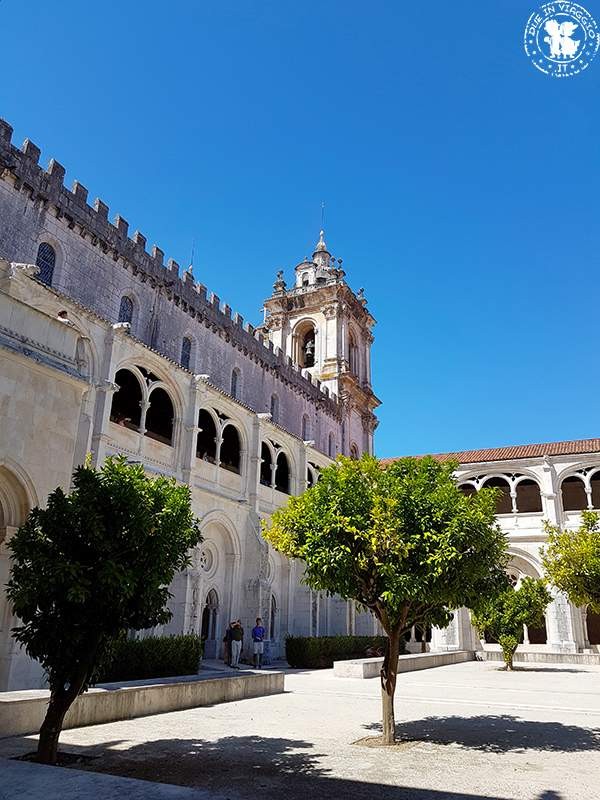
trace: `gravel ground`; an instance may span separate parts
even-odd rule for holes
[[[61,737],[63,749],[92,756],[83,769],[208,790],[216,800],[262,800],[266,797],[302,800],[337,798],[392,800],[472,800],[482,798],[514,800],[600,800],[600,667],[527,666],[506,674],[496,663],[471,662],[398,676],[396,708],[399,745],[392,748],[373,747],[369,738],[379,734],[379,681],[336,678],[331,671],[289,671],[284,694],[67,731]],[[32,738],[0,741],[0,757],[32,749]]]

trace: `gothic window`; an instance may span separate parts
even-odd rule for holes
[[[350,451],[350,457],[354,460],[358,460],[359,458],[359,452],[358,447],[354,442],[351,446]]]
[[[507,514],[512,513],[512,499],[510,495],[510,486],[507,480],[502,477],[493,477],[486,480],[483,487],[489,488],[493,487],[501,490],[496,501],[496,514]]]
[[[142,388],[138,379],[130,370],[122,369],[116,372],[114,381],[119,388],[113,393],[110,416],[111,421],[121,426],[138,431],[141,419]]]
[[[267,444],[263,442],[261,449],[260,481],[261,484],[270,487],[272,483],[272,458],[271,451]]]
[[[276,637],[277,610],[277,605],[275,596],[271,594],[270,606],[269,625],[269,629],[268,633],[269,639],[273,641]]]
[[[302,440],[306,442],[310,440],[310,426],[309,419],[308,415],[304,414],[302,418]]]
[[[173,425],[174,413],[172,401],[167,392],[162,387],[157,387],[150,393],[149,400],[150,404],[147,411],[145,427],[146,428],[145,435],[156,440],[168,445],[172,445]]]
[[[223,428],[219,462],[222,467],[240,475],[241,450],[240,439],[237,429],[233,424],[228,424]]]
[[[198,422],[199,431],[197,436],[196,451],[196,457],[210,463],[216,463],[217,435],[216,426],[212,415],[205,409],[201,409],[199,413]]]
[[[518,482],[516,486],[516,500],[518,512],[525,513],[542,512],[542,503],[539,485],[534,480],[526,479]]]
[[[315,484],[315,479],[314,474],[312,469],[309,465],[307,468],[307,477],[306,475],[307,489],[308,489],[312,488]]]
[[[336,447],[334,434],[330,432],[328,440],[328,454],[331,459],[335,458],[336,454]]]
[[[561,488],[563,507],[564,511],[569,511],[586,510],[588,507],[588,502],[584,484],[582,479],[577,476],[569,476],[563,480]]]
[[[118,323],[127,323],[131,324],[133,317],[133,310],[134,308],[132,299],[126,295],[121,298],[119,309],[118,318]]]
[[[182,366],[186,369],[190,369],[191,354],[192,346],[192,340],[188,337],[184,337],[182,341],[181,354],[180,362]]]
[[[234,399],[239,399],[240,385],[240,370],[237,368],[233,368],[231,376],[231,394]]]
[[[290,472],[288,459],[284,453],[281,451],[277,457],[275,475],[275,488],[282,492],[289,494],[290,492]]]
[[[272,420],[276,424],[279,420],[279,397],[274,393],[271,397],[270,406],[270,412]]]
[[[218,616],[219,603],[218,596],[215,590],[211,589],[207,596],[205,606],[203,610],[201,632],[201,638],[204,640],[212,640],[216,639],[217,620]]]
[[[39,268],[38,280],[51,287],[56,261],[56,254],[54,248],[46,242],[43,242],[39,245],[36,260],[36,264]]]

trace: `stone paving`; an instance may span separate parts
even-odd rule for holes
[[[600,800],[600,667],[530,666],[506,674],[496,663],[471,662],[399,676],[396,708],[400,745],[394,748],[366,747],[352,743],[379,732],[379,688],[377,680],[335,678],[332,671],[291,671],[286,677],[287,694],[242,701],[67,731],[62,735],[62,749],[94,756],[85,769],[195,788],[199,796],[225,800],[348,798],[359,800],[483,800]],[[31,750],[34,743],[30,738],[0,741],[0,757]]]

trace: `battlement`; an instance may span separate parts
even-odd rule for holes
[[[165,264],[165,252],[155,244],[148,253],[146,237],[137,229],[130,237],[128,222],[117,213],[112,223],[109,219],[109,206],[99,198],[89,205],[87,188],[76,179],[70,189],[64,185],[65,169],[57,160],[51,159],[46,170],[40,164],[41,149],[27,138],[20,148],[12,143],[13,128],[0,118],[0,176],[12,176],[16,189],[27,193],[32,201],[54,209],[57,219],[61,219],[71,229],[77,228],[82,237],[87,238],[116,264],[121,260],[122,266],[153,287],[162,288],[167,298],[200,323],[218,330],[223,337],[251,358],[262,363],[265,368],[278,375],[279,379],[319,403],[323,410],[336,417],[341,413],[341,405],[338,398],[287,357],[239,314],[213,293],[208,293],[206,286],[195,281],[191,271],[185,271],[180,275],[179,264],[170,257]]]

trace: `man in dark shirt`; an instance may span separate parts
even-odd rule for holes
[[[262,619],[257,617],[255,626],[251,632],[253,644],[254,665],[256,669],[261,669],[262,665],[262,657],[264,649],[264,645],[265,629],[262,625]]]
[[[235,669],[239,669],[239,660],[242,648],[244,632],[239,618],[232,626],[231,635],[231,667]]]

